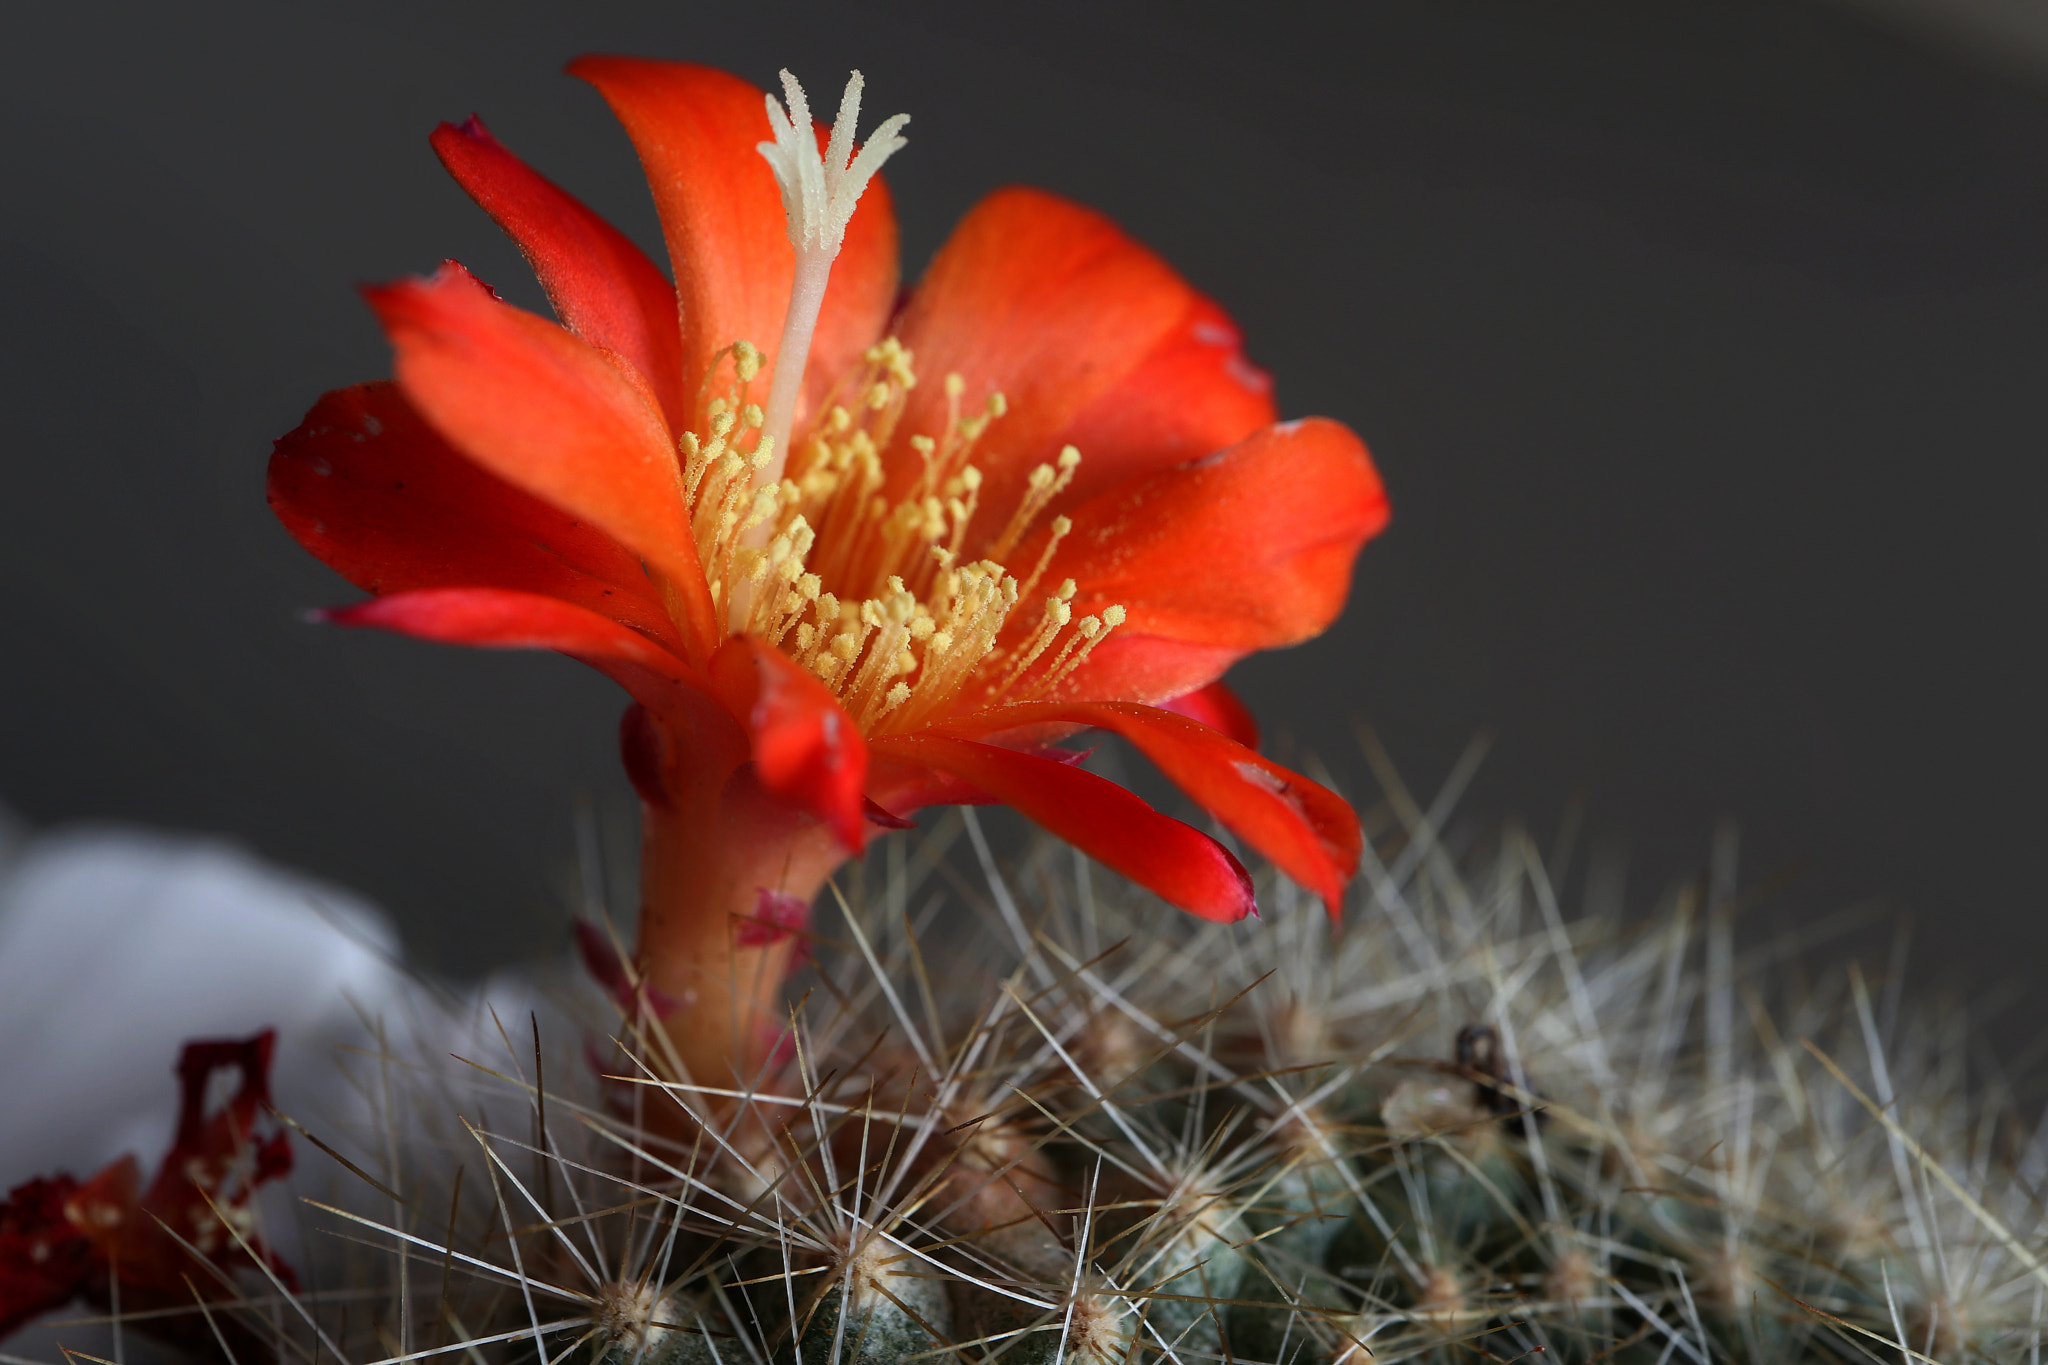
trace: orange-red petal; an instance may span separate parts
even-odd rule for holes
[[[633,242],[581,202],[532,169],[498,142],[474,115],[462,124],[441,123],[430,140],[447,171],[517,244],[533,268],[563,324],[593,345],[617,353],[633,365],[656,395],[672,428],[685,429],[693,422],[694,383],[685,386],[676,296],[672,284]]]
[[[983,474],[984,537],[999,532],[1033,465],[1053,459],[1063,443],[1076,443],[1084,457],[1074,483],[1053,510],[1072,505],[1134,476],[1225,447],[1273,420],[1269,384],[1239,353],[1235,330],[1217,306],[1191,289],[1167,264],[1099,213],[1042,191],[1011,187],[989,195],[960,222],[919,283],[898,330],[927,381],[959,373],[969,406],[1000,390],[1008,412],[991,427],[974,457]],[[940,436],[948,423],[944,385],[930,381],[914,390],[899,432]],[[915,460],[898,456],[895,473],[899,487],[914,472]]]
[[[647,676],[670,683],[694,684],[695,676],[687,663],[664,646],[604,616],[554,597],[490,588],[438,588],[398,593],[321,613],[322,619],[340,625],[377,628],[426,640],[484,648],[553,649],[606,672],[640,698],[657,704],[668,699],[663,687],[642,685]]]
[[[1217,303],[1190,290],[1188,307],[1135,369],[1076,416],[1060,437],[1083,453],[1083,463],[1066,497],[1067,507],[1132,478],[1229,447],[1277,420],[1270,377],[1244,357],[1240,330]]]
[[[1020,704],[984,713],[960,730],[981,735],[1014,729],[1039,730],[1051,724],[1070,723],[1108,730],[1128,740],[1191,798],[1301,884],[1321,897],[1333,919],[1340,915],[1342,891],[1362,855],[1362,837],[1356,815],[1340,796],[1207,726],[1166,710],[1122,702]]]
[[[734,636],[715,653],[709,668],[709,686],[748,733],[752,757],[763,787],[773,795],[812,812],[828,823],[842,846],[855,853],[863,847],[868,834],[864,793],[868,774],[868,747],[857,727],[827,687],[811,673],[768,644],[747,636]]]
[[[1233,923],[1256,910],[1251,881],[1241,864],[1216,841],[1185,823],[1161,814],[1129,791],[1081,768],[1036,755],[956,737],[926,733],[874,740],[876,757],[927,767],[960,779],[1017,810],[1055,834],[1182,909],[1208,920]]]
[[[1297,643],[1321,632],[1337,617],[1348,594],[1353,561],[1363,542],[1383,527],[1389,514],[1383,487],[1362,442],[1342,425],[1324,418],[1272,426],[1226,451],[1150,475],[1092,500],[1073,513],[1073,531],[1061,544],[1044,581],[1073,577],[1080,586],[1073,612],[1099,614],[1113,604],[1124,606],[1128,618],[1058,691],[1065,697],[1157,701],[1207,683],[1243,653]],[[1030,562],[1039,537],[1019,551],[1018,562]]]
[[[600,55],[578,58],[568,70],[598,88],[632,139],[650,184],[667,242],[682,314],[684,379],[695,390],[718,350],[744,338],[772,359],[778,346],[795,267],[779,190],[757,144],[772,137],[761,90],[728,73],[692,64]],[[879,177],[870,182],[849,224],[831,277],[807,366],[806,395],[814,405],[830,383],[876,340],[893,306],[897,280],[897,231],[888,192]]]
[[[1161,708],[1189,718],[1224,734],[1246,748],[1255,749],[1259,746],[1260,732],[1256,718],[1238,695],[1223,682],[1218,681],[1159,703]]]
[[[610,535],[653,567],[673,590],[693,659],[706,657],[720,633],[682,499],[676,451],[653,395],[633,372],[557,325],[501,302],[459,266],[450,263],[429,280],[412,280],[367,291],[394,345],[396,378],[410,401],[457,449],[499,477]]]
[[[303,546],[358,587],[379,595],[423,588],[488,586],[556,597],[606,616],[680,650],[681,642],[636,557],[596,529],[496,477],[455,450],[423,420],[394,385],[381,381],[325,394],[298,427],[277,442],[269,464],[268,495],[272,510]]]

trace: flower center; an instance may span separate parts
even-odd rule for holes
[[[864,732],[899,730],[924,722],[957,700],[977,706],[1046,696],[1074,671],[1126,615],[1120,606],[1074,620],[1075,581],[1066,579],[1043,596],[1037,625],[1002,644],[1003,631],[1021,602],[1032,602],[1071,520],[1053,516],[1045,541],[1021,578],[1004,564],[1076,475],[1082,457],[1071,445],[1031,471],[1024,495],[978,559],[962,561],[984,478],[972,459],[984,433],[1006,410],[999,392],[965,409],[965,381],[955,373],[946,377],[947,423],[939,437],[914,433],[904,443],[922,462],[915,482],[892,501],[884,461],[917,380],[911,353],[892,337],[868,349],[861,367],[843,377],[813,427],[796,443],[784,476],[770,479],[764,413],[749,397],[762,365],[759,350],[743,340],[719,353],[705,390],[726,386],[706,407],[708,434],[686,433],[679,442],[684,488],[714,604],[727,613],[728,628],[762,638],[788,652],[834,691]]]
[[[971,458],[982,435],[1006,410],[1002,394],[989,393],[974,412],[962,411],[966,382],[956,373],[945,377],[948,422],[942,435],[912,434],[906,443],[923,465],[908,493],[891,502],[883,460],[916,382],[911,353],[892,336],[866,351],[863,367],[843,378],[802,442],[789,439],[808,355],[833,261],[865,184],[902,143],[903,114],[887,120],[854,152],[863,78],[853,72],[822,156],[801,85],[784,70],[786,106],[765,97],[773,141],[758,144],[778,180],[797,265],[765,408],[752,400],[765,358],[744,339],[717,353],[704,380],[706,431],[685,433],[677,442],[684,492],[712,599],[731,630],[760,637],[784,649],[830,687],[864,732],[909,728],[957,701],[979,706],[1046,695],[1072,673],[1126,616],[1121,605],[1073,620],[1071,578],[1044,597],[1038,626],[1004,646],[1000,637],[1018,603],[1031,600],[1071,522],[1061,515],[1021,581],[1004,563],[1073,478],[1082,457],[1071,445],[1031,472],[1025,494],[979,560],[960,560],[984,480]]]

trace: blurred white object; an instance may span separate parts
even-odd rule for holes
[[[581,1035],[524,973],[509,973],[456,993],[405,971],[395,931],[383,914],[348,892],[263,862],[228,843],[110,826],[75,827],[28,838],[0,807],[0,1198],[17,1183],[62,1171],[84,1179],[120,1156],[133,1154],[149,1180],[170,1145],[180,1100],[175,1065],[186,1040],[242,1037],[275,1028],[271,1092],[277,1109],[374,1168],[398,1160],[408,1173],[393,1183],[431,1182],[448,1136],[411,1122],[394,1134],[384,1116],[395,1107],[423,1113],[417,1095],[399,1096],[393,1087],[423,1089],[445,1105],[447,1127],[479,1073],[450,1056],[487,1057],[518,1072],[532,1028],[572,1047]],[[320,1248],[303,1235],[296,1196],[311,1193],[349,1203],[368,1187],[296,1137],[289,1181],[265,1187],[253,1206],[259,1235],[290,1263],[306,1268]],[[65,1347],[132,1364],[171,1359],[98,1324],[78,1324],[61,1310],[7,1338],[0,1360],[61,1359]]]
[[[397,935],[380,912],[346,892],[264,863],[228,844],[113,827],[78,827],[1,843],[0,934],[0,1092],[0,1192],[32,1176],[62,1168],[82,1178],[127,1152],[151,1171],[170,1141],[179,1096],[173,1070],[182,1042],[197,1037],[240,1037],[274,1026],[279,1034],[272,1089],[279,1109],[312,1122],[332,1096],[336,1044],[365,1039],[364,1018],[405,1012],[421,993],[399,966]]]

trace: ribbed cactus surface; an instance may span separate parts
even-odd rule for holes
[[[1630,918],[1598,896],[1566,913],[1545,860],[1516,833],[1454,857],[1414,811],[1383,822],[1342,926],[1285,883],[1263,887],[1264,920],[1225,928],[1176,917],[1052,846],[1010,864],[949,862],[959,817],[852,879],[817,919],[812,965],[793,984],[790,1026],[767,1072],[739,1091],[677,1085],[633,1018],[505,1022],[496,1058],[415,1062],[357,1163],[376,1180],[331,1227],[351,1241],[318,1292],[286,1305],[252,1293],[250,1316],[293,1359],[597,1360],[602,1365],[914,1361],[1564,1362],[2037,1361],[2048,1303],[2048,1146],[2018,1116],[1963,1019],[1917,1012],[1886,982],[1745,921],[1731,851],[1652,913]]]

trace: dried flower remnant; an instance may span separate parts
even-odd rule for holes
[[[291,1170],[292,1151],[282,1130],[258,1136],[269,1105],[268,1074],[275,1036],[268,1030],[244,1040],[194,1041],[183,1046],[177,1068],[182,1096],[174,1139],[146,1190],[135,1158],[123,1157],[82,1182],[63,1172],[18,1185],[0,1205],[0,1339],[38,1315],[82,1297],[103,1311],[118,1298],[124,1313],[195,1312],[195,1295],[217,1300],[224,1294],[218,1276],[239,1268],[261,1269],[289,1289],[297,1286],[292,1270],[264,1245],[255,1228],[249,1203],[258,1188]],[[238,1073],[237,1088],[216,1112],[206,1113],[207,1091],[217,1073]],[[192,1319],[175,1318],[157,1326],[173,1339],[212,1340],[207,1328]]]

